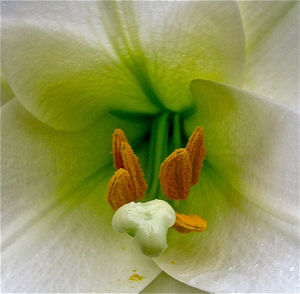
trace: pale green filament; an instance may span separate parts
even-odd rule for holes
[[[166,155],[169,126],[168,118],[170,113],[165,112],[158,117],[154,120],[151,132],[151,138],[149,156],[149,170],[148,174],[147,181],[149,185],[148,195],[154,196],[158,194],[159,190],[159,174],[160,166],[164,159]]]
[[[180,120],[181,118],[179,114],[174,114],[173,118],[173,122],[172,139],[172,150],[177,149],[182,147],[181,134],[181,127]]]
[[[152,257],[159,256],[167,247],[167,235],[169,227],[174,225],[176,218],[175,212],[171,206],[165,201],[157,199],[143,203],[138,203],[132,202],[124,205],[115,212],[112,222],[113,229],[118,232],[122,233],[126,232],[127,233],[135,238],[142,252],[146,255]]]

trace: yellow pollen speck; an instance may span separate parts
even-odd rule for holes
[[[134,274],[130,276],[129,280],[132,281],[139,281],[143,279],[143,276],[141,276],[137,274]]]
[[[136,272],[136,270],[131,270],[134,272]]]
[[[171,261],[171,264],[175,264],[175,261]]]
[[[123,246],[122,249],[123,250],[125,250],[127,248]]]

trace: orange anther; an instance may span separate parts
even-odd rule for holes
[[[147,189],[147,185],[144,176],[143,172],[138,162],[138,158],[137,157],[134,153],[131,147],[128,143],[123,141],[121,144],[121,149],[122,159],[124,167],[124,169],[128,171],[131,177],[133,184],[136,199],[142,199],[144,196]]]
[[[113,134],[112,137],[112,151],[114,163],[114,167],[117,169],[122,168],[124,168],[123,159],[122,161],[121,146],[122,142],[128,142],[126,137],[124,133],[121,129],[116,129]]]
[[[132,201],[136,201],[135,192],[133,188],[133,186],[130,175],[127,171],[121,168],[115,172],[115,173],[110,180],[107,186],[107,193],[106,198],[109,203],[114,210],[116,210],[120,207]]]
[[[197,215],[188,215],[176,213],[176,221],[173,227],[174,228],[179,232],[181,233],[200,232],[206,229],[207,225],[207,222],[199,216]]]
[[[206,152],[204,144],[204,130],[203,128],[198,126],[194,131],[190,137],[186,147],[187,152],[188,152],[192,168],[192,179],[191,184],[194,185],[198,182],[198,180],[205,156]]]
[[[162,189],[163,194],[168,198],[174,200],[182,199],[186,199],[189,193],[191,185],[192,173],[192,169],[191,165],[187,151],[183,148],[177,149],[170,155],[169,155],[161,165],[160,174],[160,181]]]

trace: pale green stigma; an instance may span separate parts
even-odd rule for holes
[[[115,213],[113,217],[112,224],[114,230],[121,233],[125,232],[134,237],[143,253],[148,256],[153,257],[159,256],[167,247],[167,234],[170,227],[174,225],[176,218],[175,212],[171,206],[165,201],[157,199],[143,203],[139,203],[131,202],[120,207]]]

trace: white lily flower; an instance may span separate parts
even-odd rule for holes
[[[6,85],[1,93],[5,98],[2,110],[2,292],[140,292],[163,271],[175,279],[200,290],[215,292],[298,292],[299,278],[299,113],[297,109],[299,105],[299,2],[231,2],[197,1],[193,2],[101,1],[19,2],[2,2],[2,71],[16,98]],[[122,128],[138,154],[147,177],[152,160],[147,158],[150,132],[154,119],[166,113],[180,115],[182,136],[187,138],[198,124],[205,129],[206,157],[198,183],[191,190],[189,197],[176,206],[176,212],[200,214],[208,222],[207,230],[202,233],[181,234],[170,228],[168,235],[168,247],[159,257],[151,258],[142,254],[130,236],[114,232],[112,228],[113,211],[105,199],[107,183],[113,172],[111,161],[111,135],[116,128]],[[158,278],[168,285],[164,274]],[[182,291],[191,292],[191,288],[183,286]]]

